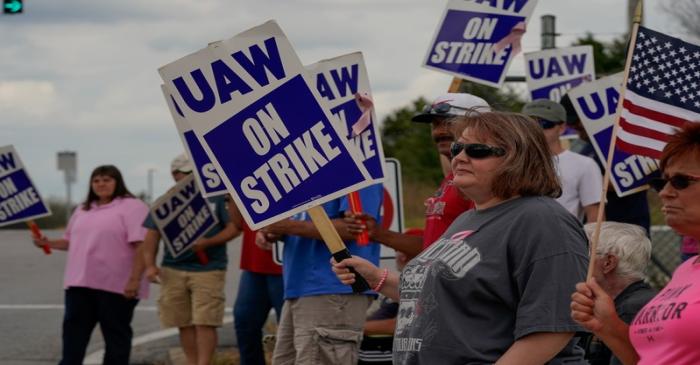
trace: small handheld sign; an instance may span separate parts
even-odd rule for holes
[[[425,67],[450,74],[473,82],[499,88],[504,81],[509,64],[520,49],[520,39],[525,31],[525,27],[536,4],[536,0],[502,1],[476,1],[450,0],[438,26],[423,63]]]
[[[595,72],[592,46],[585,45],[566,48],[559,48],[527,53],[524,54],[526,75],[526,81],[532,100],[541,99],[547,99],[558,102],[568,90],[583,83],[595,80]]]
[[[623,75],[621,73],[602,78],[590,83],[584,84],[570,90],[568,94],[600,161],[607,161],[610,148],[611,137],[616,115],[619,93]],[[630,154],[616,147],[613,154],[610,175],[611,182],[618,196],[622,197],[648,189],[647,181],[649,176],[659,170],[658,161],[648,157]]]
[[[31,220],[50,215],[51,213],[49,206],[42,198],[28,174],[18,154],[12,145],[0,147],[0,226],[8,225],[19,222],[26,222],[36,237],[42,237],[41,233],[37,225]],[[51,254],[50,246],[43,247],[45,254]]]
[[[199,190],[193,175],[189,175],[177,183],[169,192],[157,199],[151,208],[151,214],[156,225],[161,233],[165,245],[173,257],[177,257],[188,250],[199,239],[218,223],[218,219]],[[199,257],[200,263],[203,258]]]
[[[195,167],[194,172],[196,180],[204,197],[209,197],[226,194],[227,190],[218,172],[206,153],[179,107],[175,102],[172,96],[168,92],[164,85],[161,85],[161,89],[186,152],[190,160],[194,163]]]

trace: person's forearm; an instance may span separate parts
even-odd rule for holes
[[[366,320],[364,328],[364,335],[393,335],[395,330],[396,324],[396,318],[388,318],[390,319],[370,320]]]
[[[550,332],[538,332],[523,337],[514,342],[504,354],[496,363],[496,365],[540,365],[546,363],[559,353],[574,335],[574,332],[564,332],[560,333]]]
[[[377,229],[374,235],[370,237],[372,240],[378,242],[396,250],[402,251],[410,257],[415,257],[422,252],[423,246],[423,238],[419,236],[405,234],[383,229]]]
[[[602,217],[602,221],[605,221],[604,205],[602,205],[597,203],[595,204],[589,205],[584,207],[584,211],[586,218],[586,222],[588,223],[592,223],[597,222],[598,216],[598,211],[599,209],[603,209]]]
[[[47,240],[48,243],[51,249],[62,250],[67,250],[69,246],[69,241],[64,239],[56,239],[54,240]]]
[[[137,242],[131,242],[135,247],[136,252],[135,252],[132,270],[130,278],[133,280],[140,280],[145,270],[145,258],[143,253],[144,245],[142,241]]]
[[[595,335],[600,338],[621,362],[626,365],[633,365],[637,364],[639,360],[639,356],[632,345],[629,338],[629,326],[616,316],[606,332],[596,332]]]
[[[241,233],[231,221],[222,230],[215,235],[211,237],[207,238],[202,238],[202,243],[207,247],[221,245],[225,244],[235,237]]]
[[[158,243],[160,239],[160,235],[158,231],[151,229],[149,229],[143,242],[141,245],[141,249],[143,258],[144,265],[147,267],[151,267],[156,266],[156,256],[158,247]]]
[[[379,291],[383,295],[395,301],[399,301],[399,282],[400,280],[399,273],[388,271],[385,281]],[[377,268],[377,274],[372,276],[371,278],[365,277],[368,283],[371,288],[375,288],[379,283],[384,269],[382,268]]]

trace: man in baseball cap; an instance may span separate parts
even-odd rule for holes
[[[387,246],[406,253],[410,258],[414,257],[440,237],[455,218],[465,211],[474,207],[473,202],[464,198],[460,192],[452,184],[453,175],[451,171],[446,170],[444,179],[434,195],[426,199],[425,228],[423,236],[410,235],[386,230],[378,226],[369,226],[370,238]],[[484,99],[470,94],[458,93],[449,93],[440,96],[431,104],[426,106],[423,111],[412,118],[415,123],[431,123],[431,134],[439,154],[447,160],[451,160],[450,148],[455,139],[449,125],[451,119],[476,113],[491,111],[490,107]],[[359,229],[365,226],[357,220],[358,226],[349,229]],[[350,216],[350,220],[358,216]]]
[[[596,221],[600,202],[600,195],[602,187],[602,176],[595,161],[588,157],[577,154],[565,149],[559,139],[566,129],[567,113],[563,106],[556,102],[546,99],[538,99],[526,104],[521,112],[537,121],[542,129],[551,154],[554,158],[555,166],[561,181],[562,195],[556,200],[580,220],[590,222]]]

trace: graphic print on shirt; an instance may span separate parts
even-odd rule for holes
[[[660,293],[639,312],[632,323],[634,334],[641,337],[645,337],[647,342],[655,342],[655,335],[664,331],[664,327],[672,321],[682,321],[684,312],[689,304],[686,300],[690,297],[686,293],[693,290],[694,283],[684,283],[681,285],[664,288]]]
[[[426,209],[425,213],[426,219],[436,219],[442,217],[444,213],[446,202],[442,199],[448,186],[453,184],[451,179],[444,184],[441,184],[440,186],[433,196],[426,199],[424,203]]]
[[[443,238],[428,248],[408,264],[401,275],[400,294],[400,305],[397,317],[396,332],[393,347],[394,351],[408,357],[421,350],[422,346],[433,338],[437,332],[437,325],[430,313],[437,308],[433,287],[441,280],[451,281],[461,279],[480,262],[481,258],[478,249],[471,247],[467,242],[467,238],[475,231],[463,231],[454,234],[449,238]],[[410,329],[420,328],[419,333]],[[429,290],[423,290],[427,283]]]

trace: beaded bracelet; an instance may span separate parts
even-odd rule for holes
[[[389,271],[388,268],[384,268],[382,274],[380,281],[378,283],[372,290],[376,292],[379,292],[383,286],[388,276]]]

